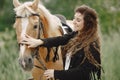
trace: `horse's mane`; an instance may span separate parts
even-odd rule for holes
[[[50,27],[52,28],[50,29],[54,29],[59,27],[57,26],[61,26],[60,20],[55,16],[50,13],[42,4],[43,3],[39,3],[38,7],[40,10],[40,12],[43,12],[39,14],[45,15],[43,16],[47,19],[49,26]],[[33,14],[36,14],[36,12],[28,6],[31,6],[32,4],[32,2],[26,2],[21,5],[15,8],[14,7],[14,11],[15,11],[17,16],[27,17]]]

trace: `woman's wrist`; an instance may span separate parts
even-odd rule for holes
[[[38,39],[38,46],[40,46],[44,44],[44,41],[40,39]]]

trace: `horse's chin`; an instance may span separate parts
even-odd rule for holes
[[[31,64],[29,65],[24,65],[26,66],[21,65],[22,69],[25,71],[31,71],[32,70],[34,66]]]
[[[23,70],[29,72],[34,68],[32,67],[22,67]]]
[[[24,71],[31,71],[33,69],[34,65],[33,59],[28,57],[24,57],[26,58],[19,58],[19,63],[21,67]]]

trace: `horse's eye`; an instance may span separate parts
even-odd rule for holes
[[[37,25],[34,25],[34,29],[38,28],[37,27]]]

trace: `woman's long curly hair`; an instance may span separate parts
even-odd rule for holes
[[[91,43],[95,41],[96,42],[98,47],[94,46],[94,47],[100,54],[100,38],[98,34],[98,19],[97,14],[95,10],[85,5],[83,5],[79,7],[75,10],[75,14],[77,11],[77,13],[81,13],[84,17],[83,20],[84,18],[84,26],[82,30],[78,31],[78,34],[74,35],[76,36],[70,40],[64,47],[63,55],[64,57],[66,53],[72,52],[72,56],[73,55],[78,51],[81,49],[84,49],[85,54],[85,58],[87,58],[90,62],[91,63],[98,67],[100,67],[100,62],[97,62],[92,55],[89,49],[90,49],[90,47]],[[100,55],[99,53],[98,55]]]

